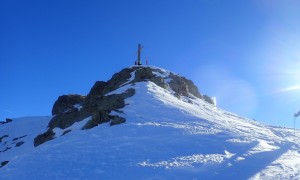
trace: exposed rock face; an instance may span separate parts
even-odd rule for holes
[[[135,74],[135,78],[134,81],[137,82],[143,81],[148,79],[149,80],[153,78],[154,76],[154,74],[153,74],[151,69],[148,67],[144,68],[141,68],[136,70]]]
[[[12,122],[13,120],[9,118],[5,118],[7,119],[4,121],[0,121],[0,124],[4,124]]]
[[[117,73],[113,75],[111,79],[107,82],[108,84],[105,90],[105,93],[107,93],[117,89],[123,84],[124,84],[128,81],[127,80],[131,78],[131,74],[134,70],[134,68],[126,68]]]
[[[186,78],[175,75],[171,73],[170,75],[171,81],[169,84],[171,89],[177,94],[174,94],[178,97],[179,96],[185,96],[189,97],[190,96],[189,93],[195,96],[195,97],[202,98],[201,94],[200,94],[198,89],[191,80],[186,79]]]
[[[83,128],[81,129],[90,129],[98,125],[99,124],[107,122],[109,122],[111,118],[109,114],[111,112],[107,111],[104,111],[105,110],[101,111],[98,111],[94,112],[94,113],[91,120],[87,122]]]
[[[6,118],[6,123],[12,122],[13,120],[9,118]]]
[[[132,82],[132,83],[144,81],[151,81],[158,85],[159,86],[166,89],[168,86],[164,79],[164,78],[158,76],[153,73],[156,72],[163,74],[159,69],[152,69],[149,67],[145,67],[143,68],[137,68],[135,74],[135,78]]]
[[[56,101],[53,106],[52,113],[52,115],[56,115],[64,113],[74,108],[74,105],[78,104],[82,104],[84,101],[86,96],[76,95],[72,94],[74,95],[65,95],[59,96],[59,97]]]
[[[203,98],[205,101],[209,103],[214,105],[215,104],[212,98],[206,95],[204,95]]]
[[[55,134],[54,135],[53,129],[56,127],[63,129],[68,128],[76,122],[82,121],[84,119],[90,116],[92,116],[91,120],[87,122],[83,129],[89,129],[94,127],[101,123],[110,122],[108,121],[113,120],[117,117],[110,115],[111,111],[119,109],[125,107],[125,99],[134,95],[135,92],[134,89],[128,89],[127,91],[121,94],[114,94],[105,96],[102,91],[92,91],[93,93],[92,95],[89,94],[85,101],[84,100],[82,109],[78,110],[78,108],[74,108],[66,112],[58,114],[51,119],[49,123],[49,127],[48,131],[42,134],[37,136],[34,141],[34,145],[37,146],[45,142],[53,139]],[[126,122],[121,120],[114,124],[119,124],[122,122]],[[95,94],[94,92],[99,92]]]
[[[85,111],[80,111],[76,108],[73,108],[73,109],[65,113],[62,113],[57,115],[53,117],[49,123],[49,128],[54,129],[52,128],[58,127],[62,129],[69,127],[76,122],[78,122],[88,117],[90,115]]]
[[[125,107],[125,99],[134,95],[135,93],[134,89],[128,89],[127,91],[121,94],[115,94],[101,97],[100,99],[96,100],[95,105],[96,109],[93,107],[89,107],[95,110],[93,110],[92,119],[82,128],[85,129],[89,129],[94,127],[102,123],[109,122],[110,120],[114,120],[117,116],[110,115],[111,111],[115,110],[116,111],[121,108]]]
[[[111,122],[110,125],[111,126],[120,124],[126,122],[126,119],[122,117],[116,116],[114,117],[113,117]]]
[[[126,122],[126,119],[117,115],[111,115],[112,111],[118,112],[121,116],[123,112],[119,109],[125,107],[125,100],[135,94],[135,90],[131,88],[120,94],[107,94],[127,84],[133,84],[144,81],[150,81],[165,89],[170,89],[175,92],[175,96],[179,97],[182,96],[203,98],[207,101],[212,100],[207,96],[202,97],[197,88],[192,81],[180,76],[160,69],[140,66],[135,66],[131,68],[126,68],[115,74],[114,74],[110,80],[106,82],[102,81],[97,81],[91,89],[87,96],[75,95],[66,95],[60,96],[53,106],[52,114],[55,115],[48,124],[49,129],[44,133],[37,136],[34,141],[34,145],[37,146],[54,138],[54,134],[53,129],[57,127],[62,129],[66,129],[75,123],[81,121],[88,117],[92,118],[86,123],[82,129],[90,129],[102,123],[110,122],[111,126]],[[79,108],[74,105],[80,105],[80,108]]]
[[[24,141],[21,141],[16,143],[15,147],[19,147],[25,143]]]
[[[53,139],[55,134],[52,130],[53,129],[48,129],[45,133],[38,135],[34,140],[34,145],[35,147],[45,142]]]
[[[107,82],[101,81],[97,81],[91,89],[87,97],[87,98],[91,98],[95,96],[100,96],[104,95],[105,91],[107,91],[106,88],[108,84]]]
[[[63,132],[62,136],[63,136],[71,132],[73,130],[67,130]]]
[[[1,168],[7,164],[8,164],[9,161],[4,161],[0,163],[0,168]]]

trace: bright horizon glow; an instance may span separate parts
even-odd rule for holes
[[[274,93],[281,93],[293,91],[300,90],[300,85],[296,85],[292,86],[289,87],[285,88],[284,88]]]

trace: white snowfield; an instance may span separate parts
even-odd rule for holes
[[[297,129],[295,138],[293,129],[264,125],[260,123],[222,110],[197,98],[185,98],[179,99],[173,96],[173,92],[164,89],[151,82],[142,82],[133,84],[126,84],[113,93],[121,93],[132,87],[137,91],[134,96],[126,99],[127,106],[121,110],[125,113],[112,112],[126,118],[126,123],[114,126],[109,126],[109,122],[88,130],[80,130],[89,118],[75,124],[67,129],[72,131],[62,136],[63,129],[55,128],[56,138],[35,148],[32,143],[35,136],[46,131],[48,122],[52,117],[30,117],[15,119],[11,122],[0,126],[0,136],[9,135],[1,139],[0,146],[0,162],[10,161],[0,169],[0,179],[148,179],[294,179],[300,179],[299,131]],[[25,142],[20,146],[16,147],[16,143]]]

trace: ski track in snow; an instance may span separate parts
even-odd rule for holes
[[[300,179],[300,173],[299,130],[296,131],[296,138],[292,129],[264,125],[252,120],[224,111],[197,98],[190,98],[189,104],[187,99],[177,99],[171,92],[160,87],[151,82],[139,82],[134,85],[128,84],[134,77],[134,71],[129,80],[120,88],[108,94],[120,94],[131,88],[136,89],[136,94],[126,100],[127,106],[121,110],[125,113],[112,112],[126,118],[126,123],[111,128],[107,122],[89,130],[80,130],[90,117],[65,129],[54,128],[55,139],[34,148],[33,140],[36,135],[44,132],[51,117],[31,117],[15,119],[11,122],[0,126],[0,152],[0,162],[9,160],[8,164],[0,169],[0,179],[17,179],[21,177],[28,179],[160,179]],[[16,147],[16,142],[24,141],[23,145]],[[165,74],[156,74],[163,77],[169,72],[162,70]],[[63,135],[67,130],[72,132]]]

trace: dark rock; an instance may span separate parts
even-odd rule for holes
[[[181,77],[173,75],[174,74],[170,74],[171,79],[172,79],[169,84],[171,89],[176,93],[174,94],[178,97],[183,96],[188,96],[188,87],[184,80]]]
[[[110,122],[110,125],[114,125],[124,123],[126,119],[118,116],[110,115],[111,111],[123,112],[119,109],[125,107],[125,99],[134,95],[136,91],[132,88],[121,94],[117,94],[105,95],[125,85],[145,81],[150,81],[165,89],[171,88],[177,97],[183,96],[203,98],[202,97],[197,88],[192,81],[180,76],[172,74],[161,76],[157,75],[166,73],[158,69],[147,67],[135,66],[131,68],[126,68],[115,74],[114,74],[110,80],[106,82],[102,81],[97,81],[91,89],[87,96],[73,95],[68,95],[60,96],[53,105],[52,114],[55,115],[50,121],[48,125],[49,127],[48,131],[36,137],[34,142],[35,146],[52,139],[55,136],[52,130],[56,127],[63,129],[65,129],[78,122],[88,117],[92,117],[84,126],[82,129],[90,129],[102,123]],[[81,111],[74,107],[76,103],[82,105]],[[135,70],[134,78],[129,82],[130,77]],[[68,130],[63,133],[63,135],[69,132]],[[168,78],[168,83],[164,80]]]
[[[140,68],[135,68],[136,72],[135,73],[135,77],[133,81],[130,83],[134,83],[144,81],[151,81],[158,85],[159,86],[166,89],[168,87],[163,78],[161,77],[156,76],[153,72],[155,72],[164,73],[158,69],[152,69],[149,67],[138,67]]]
[[[145,80],[149,80],[154,77],[154,73],[153,75],[151,68],[147,67],[143,68],[141,68],[136,70],[135,75],[135,80],[133,81],[138,82],[140,82]]]
[[[185,78],[183,78],[188,87],[189,93],[190,93],[196,97],[198,98],[202,98],[202,96],[199,91],[197,87],[192,81]]]
[[[121,94],[115,94],[101,97],[100,99],[97,99],[97,110],[93,113],[92,118],[91,120],[86,123],[86,125],[81,129],[89,129],[94,127],[102,123],[109,122],[114,116],[109,115],[111,111],[118,111],[118,109],[125,107],[125,99],[134,95],[135,94],[135,90],[131,88],[132,89],[129,89],[125,92]]]
[[[72,131],[73,130],[67,130],[63,132],[62,136],[63,136],[68,133]]]
[[[78,104],[82,104],[85,99],[85,96],[77,95],[63,95],[59,97],[54,104],[52,110],[52,115],[55,115],[63,113],[74,108],[74,105]]]
[[[88,95],[86,96],[88,97],[99,96],[103,96],[105,92],[106,86],[107,88],[108,83],[103,81],[97,81],[91,89]]]
[[[13,120],[9,118],[6,118],[6,123],[12,122]]]
[[[125,113],[121,110],[119,110],[117,109],[113,111],[120,113]]]
[[[91,120],[86,123],[82,129],[84,130],[93,128],[94,127],[99,125],[97,124],[106,123],[104,122],[109,122],[111,118],[110,114],[109,116],[110,111],[101,110],[103,111],[98,111],[94,113]]]
[[[121,94],[117,94],[99,97],[91,99],[90,100],[89,106],[87,105],[80,111],[79,111],[75,108],[67,112],[59,114],[53,117],[50,121],[48,126],[52,129],[56,127],[58,127],[62,129],[69,127],[75,123],[80,121],[90,116],[93,116],[93,120],[89,121],[88,125],[85,126],[84,129],[88,129],[97,125],[100,123],[106,122],[110,120],[104,117],[100,118],[94,118],[99,112],[104,115],[106,114],[108,115],[112,110],[116,110],[124,107],[125,103],[124,99],[133,96],[135,92],[134,89],[128,89],[127,91]]]
[[[12,148],[10,147],[6,147],[4,150],[0,151],[0,152],[4,152]]]
[[[163,78],[159,77],[154,77],[149,80],[155,83],[155,84],[165,89],[167,89],[168,85],[167,84],[164,80]]]
[[[28,135],[24,135],[13,139],[12,141],[16,141],[27,136]]]
[[[189,93],[195,96],[195,97],[202,98],[202,96],[199,92],[198,88],[196,87],[192,81],[174,74],[170,73],[170,78],[172,79],[169,84],[171,89],[176,93],[174,94],[178,97],[181,96],[185,96],[189,97]]]
[[[209,103],[214,105],[214,103],[213,99],[206,95],[204,95],[203,98],[205,101]]]
[[[1,143],[3,139],[10,136],[6,135],[5,135],[0,137],[0,141]]]
[[[119,109],[125,107],[125,102],[124,100],[129,97],[133,96],[135,94],[135,90],[131,88],[132,89],[129,89],[125,92],[121,94],[115,94],[107,96],[102,97],[97,104],[98,107],[98,111],[106,110],[110,111]]]
[[[97,106],[98,106],[98,110],[103,111],[101,110],[106,110],[111,111],[111,110],[123,108],[125,106],[124,97],[123,99],[122,95],[116,94],[112,95],[111,95],[103,97],[98,103]]]
[[[3,161],[2,163],[1,161],[0,168],[1,168],[6,165],[7,165],[9,161]]]
[[[116,116],[115,115],[112,119],[111,124],[110,122],[110,126],[117,125],[123,123],[127,122],[126,121],[126,119],[122,117]]]
[[[104,93],[105,91],[105,94],[114,90],[118,89],[121,85],[126,83],[128,80],[129,79],[131,78],[131,73],[135,70],[132,68],[126,68],[117,73],[113,75],[111,79],[106,83],[108,83],[107,88],[106,86]]]
[[[128,98],[133,96],[135,93],[135,89],[131,88],[127,90],[126,90],[124,93],[120,94],[124,100]]]
[[[91,89],[88,95],[87,96],[86,100],[84,102],[84,106],[87,107],[91,107],[95,105],[95,99],[96,99],[103,96],[104,94],[105,96],[106,89],[108,85],[108,83],[106,82],[101,81],[97,81]]]
[[[90,114],[83,110],[81,111],[77,111],[79,110],[75,108],[65,113],[62,113],[55,116],[51,119],[48,125],[51,129],[55,128],[56,127],[60,127],[58,128],[64,129],[71,126],[72,125],[76,122],[78,122],[90,116]]]
[[[34,140],[34,145],[35,147],[45,142],[53,139],[55,134],[52,130],[53,129],[48,129],[45,133],[38,135]]]
[[[18,147],[24,144],[26,142],[23,141],[19,141],[21,142],[17,142],[15,146],[16,147]]]
[[[9,118],[5,118],[7,119],[4,121],[0,121],[0,124],[4,124],[12,122],[13,120]]]

